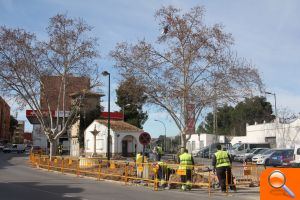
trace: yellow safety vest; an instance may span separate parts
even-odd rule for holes
[[[137,154],[136,159],[136,163],[138,164],[142,163],[142,160],[143,156],[141,154]],[[144,158],[144,162],[147,162],[147,158],[145,155]]]
[[[230,159],[229,161],[228,153],[225,151],[220,150],[215,153],[216,161],[216,168],[222,167],[231,166]]]
[[[158,146],[157,147],[157,153],[161,155],[163,154],[163,152],[162,147]]]
[[[192,159],[192,155],[188,153],[183,153],[183,154],[179,156],[180,160],[180,169],[191,169],[193,168],[192,164],[193,166]]]

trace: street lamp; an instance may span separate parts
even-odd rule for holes
[[[273,95],[274,96],[275,106],[275,116],[277,119],[277,112],[276,99],[276,94],[274,93],[269,92],[265,92],[265,94]]]
[[[155,119],[154,121],[156,121],[162,123],[164,127],[164,134],[165,138],[164,139],[164,151],[166,151],[166,128],[165,123],[159,120]]]
[[[123,121],[125,121],[125,108],[131,105],[132,104],[125,104],[127,105],[123,105]]]
[[[107,129],[108,127],[107,140],[107,160],[110,160],[110,73],[106,71],[103,71],[102,74],[104,76],[108,76],[108,122]]]

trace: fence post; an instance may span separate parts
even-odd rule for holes
[[[125,177],[124,182],[125,180],[125,185],[127,185],[128,179],[128,163],[125,163]]]
[[[50,164],[51,160],[49,156],[48,163],[48,171],[50,171]]]
[[[154,183],[154,191],[158,191],[158,183],[157,172],[155,172]]]
[[[209,198],[211,195],[211,171],[209,171],[208,182],[209,186],[208,187]]]
[[[100,181],[101,177],[101,163],[99,163],[98,172],[98,179],[96,180]]]
[[[39,156],[37,164],[37,168],[39,168],[40,164],[41,157]]]
[[[226,193],[228,196],[228,170],[226,168]]]
[[[79,164],[80,160],[78,158],[77,163],[76,174],[78,178],[79,176]]]
[[[64,173],[64,158],[62,156],[61,161],[61,173]]]

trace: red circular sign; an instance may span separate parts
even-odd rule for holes
[[[151,137],[149,133],[145,132],[144,132],[140,134],[139,138],[139,142],[143,145],[148,145],[150,143]]]

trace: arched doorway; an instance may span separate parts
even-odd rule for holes
[[[137,146],[137,141],[135,137],[131,135],[125,135],[127,136],[123,137],[122,142],[122,156],[127,157],[135,155]]]

